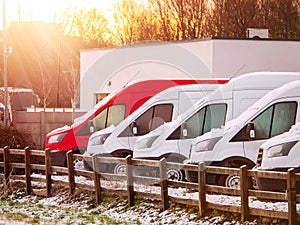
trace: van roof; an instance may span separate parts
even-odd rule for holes
[[[296,97],[300,96],[300,80],[290,82],[281,86],[281,87],[274,89],[269,92],[255,103],[235,119],[234,119],[225,125],[226,128],[230,127],[237,126],[246,122],[254,116],[254,114],[263,107],[267,105],[274,100],[282,98],[292,97]]]
[[[224,85],[225,84],[188,84],[186,85],[174,86],[166,89],[158,93],[158,94],[152,97],[166,96],[175,93],[173,92],[182,91],[201,91],[201,90],[205,91],[210,90],[214,90]]]
[[[264,89],[267,87],[271,89],[277,88],[279,85],[277,84],[281,84],[293,81],[295,80],[295,75],[296,77],[298,76],[300,81],[300,72],[270,72],[264,71],[266,72],[258,72],[248,73],[237,77],[232,79],[228,82],[228,86],[232,85],[232,88],[235,90],[255,89]],[[223,87],[226,88],[226,85]]]

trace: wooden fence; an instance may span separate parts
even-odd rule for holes
[[[114,194],[127,197],[128,201],[128,206],[133,206],[135,198],[139,197],[157,200],[161,201],[163,211],[169,209],[169,202],[198,207],[200,217],[204,216],[208,209],[214,209],[236,213],[240,213],[242,222],[246,221],[250,215],[282,219],[286,219],[290,225],[297,224],[300,218],[295,205],[300,201],[300,195],[296,195],[296,181],[300,181],[300,174],[296,174],[293,168],[286,173],[282,172],[264,172],[248,170],[246,166],[243,166],[238,169],[232,168],[205,166],[204,164],[194,165],[185,165],[177,163],[170,163],[163,159],[159,161],[143,160],[137,160],[130,157],[124,158],[100,157],[83,157],[82,155],[74,154],[70,150],[67,154],[67,168],[63,167],[51,166],[51,154],[50,150],[32,150],[26,147],[24,150],[16,149],[10,149],[6,147],[0,150],[0,156],[3,155],[3,160],[0,164],[4,169],[0,175],[3,179],[5,187],[9,186],[10,180],[21,180],[25,181],[27,194],[34,194],[47,196],[51,195],[52,186],[56,184],[62,185],[68,188],[71,195],[75,189],[94,191],[96,203],[100,203],[103,195],[110,194]],[[249,178],[256,176],[264,178],[281,179],[287,180],[287,193],[272,192],[249,189]],[[240,189],[205,184],[206,173],[215,174],[228,174],[240,176]],[[253,208],[249,208],[249,196],[253,196],[262,199],[267,199],[287,202],[288,206],[287,212]],[[194,183],[174,181],[167,180],[166,173],[168,168],[194,171],[198,173],[198,183]],[[241,202],[239,206],[219,204],[206,201],[207,193],[240,196]],[[126,164],[126,175],[117,175],[109,173],[99,173],[99,165],[110,164],[118,164],[116,163]],[[175,188],[180,187],[198,192],[198,199],[188,199],[168,195],[169,187]],[[159,171],[159,177],[152,177],[136,176],[133,171],[133,167],[139,167],[143,166],[156,167]],[[105,180],[111,180],[126,181],[126,189],[117,190],[112,188],[105,188],[100,184]],[[137,191],[133,187],[138,184],[156,184],[155,186],[160,188],[160,193],[148,193]],[[94,171],[79,170],[74,168],[74,159],[90,161]],[[93,181],[93,185],[75,182],[75,176],[83,176]],[[11,175],[11,168],[23,168],[25,175]],[[69,177],[67,181],[57,180],[53,179],[55,173],[64,174]],[[40,182],[45,183],[45,189],[34,189],[31,182]],[[32,177],[32,170],[44,171],[44,177]],[[23,162],[16,162],[12,161],[12,155],[19,155],[23,156]],[[39,164],[33,161],[34,157],[42,157],[43,162]]]

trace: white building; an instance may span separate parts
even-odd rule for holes
[[[250,72],[261,71],[277,71],[300,72],[300,40],[250,39],[227,39],[214,38],[210,39],[198,39],[187,41],[161,42],[155,43],[151,42],[115,48],[83,50],[81,53],[81,72],[80,95],[80,110],[87,110],[93,106],[96,102],[96,96],[100,93],[109,93],[132,80],[150,78],[229,78]]]

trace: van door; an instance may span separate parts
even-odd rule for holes
[[[231,107],[227,107],[227,104],[232,101],[230,100],[226,101],[220,101],[207,105],[203,107],[189,118],[185,122],[184,129],[186,129],[186,135],[179,126],[167,139],[168,146],[172,146],[172,148],[176,148],[178,153],[179,154],[188,158],[189,150],[193,139],[210,131],[214,128],[219,128],[225,124],[227,113],[231,114]],[[173,146],[172,142],[176,142],[175,146]]]
[[[138,132],[134,133],[132,131],[132,124],[129,124],[127,128],[118,136],[118,140],[124,148],[125,149],[133,149],[133,148],[138,137],[146,134],[155,129],[159,126],[163,124],[165,122],[170,122],[172,119],[172,115],[174,107],[175,106],[171,103],[162,103],[153,106],[146,111],[141,115],[134,121],[134,125],[137,129],[135,130]],[[177,102],[177,100],[173,101]]]
[[[253,122],[254,126],[255,137],[249,139],[244,141],[244,155],[248,158],[255,162],[257,157],[259,146],[265,142],[266,140],[270,138],[288,131],[295,122],[296,121],[298,104],[294,99],[275,103],[270,106],[253,119],[251,122]]]

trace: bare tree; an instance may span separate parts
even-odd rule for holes
[[[258,0],[212,0],[211,23],[212,36],[229,37],[246,37],[246,32],[247,28],[252,27],[261,27],[261,23],[258,21],[260,20],[258,10],[259,12],[259,7]]]
[[[299,32],[300,26],[300,5],[299,0],[262,0],[260,5],[261,9],[261,18],[263,18],[263,25],[267,28],[269,28],[270,36],[274,38],[300,38],[300,30]]]
[[[177,40],[199,38],[207,36],[207,25],[206,23],[209,11],[208,10],[208,0],[150,0],[150,3],[156,10],[157,17],[160,19],[159,23],[162,28],[163,34],[165,36],[164,40]]]
[[[80,77],[79,70],[74,64],[73,60],[71,59],[70,58],[69,63],[70,65],[69,70],[63,71],[63,76],[66,89],[65,90],[65,94],[70,97],[71,104],[73,111],[75,110],[76,106],[79,102],[79,93]]]
[[[79,10],[80,9],[70,7],[65,10],[62,15],[60,24],[64,34],[71,36],[76,36],[81,38],[82,43],[88,44],[91,42],[95,42],[101,46],[106,45],[110,42],[107,35],[108,33],[108,21],[105,17],[102,12],[98,12],[96,8],[88,10],[83,9]]]
[[[40,72],[39,81],[34,84],[33,85],[33,90],[39,97],[41,101],[41,103],[44,109],[47,108],[53,99],[52,94],[53,96],[53,90],[55,89],[54,84],[55,86],[55,82],[53,82],[53,78],[47,71],[47,66],[44,64],[38,59],[36,59],[36,63],[38,64],[39,72]]]
[[[113,14],[114,23],[111,29],[111,35],[115,40],[117,45],[120,45],[131,44],[137,41],[138,41],[138,29],[139,25],[138,21],[142,10],[142,7],[140,3],[137,3],[133,0],[121,0],[121,1],[114,4],[113,9],[114,9]]]
[[[206,17],[207,9],[207,0],[177,0],[173,1],[169,0],[168,3],[173,13],[177,28],[177,39],[187,39],[198,38],[203,37],[205,32],[204,29],[204,22]]]
[[[174,40],[176,35],[173,34],[176,33],[175,29],[176,27],[175,22],[173,19],[173,14],[169,5],[168,4],[168,0],[149,0],[149,3],[151,6],[158,19],[157,23],[157,27],[159,27],[158,33],[160,34],[161,40],[166,41]]]

